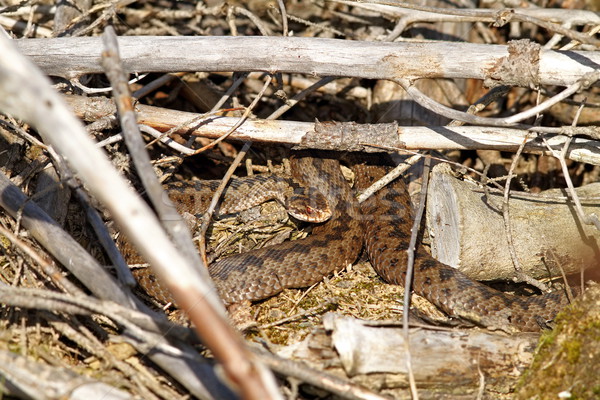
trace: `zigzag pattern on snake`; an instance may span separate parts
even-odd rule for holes
[[[296,180],[320,191],[329,202],[332,213],[330,220],[314,227],[311,235],[307,238],[228,257],[210,265],[209,271],[224,302],[230,304],[246,300],[257,301],[276,294],[285,288],[296,288],[310,286],[324,277],[342,269],[356,260],[363,245],[376,272],[386,281],[393,284],[404,284],[408,243],[410,239],[412,222],[410,198],[403,180],[399,179],[378,192],[359,207],[352,191],[341,173],[339,161],[333,158],[314,158],[304,153],[292,158],[292,170]],[[424,297],[446,313],[488,328],[515,331],[539,331],[567,303],[566,296],[559,293],[551,293],[539,296],[522,297],[509,295],[472,280],[456,269],[440,263],[423,250],[417,250],[413,286],[414,292]],[[384,169],[380,166],[362,163],[353,166],[357,188],[363,189],[383,175]],[[170,301],[170,296],[148,274],[143,272],[136,275],[146,291],[164,301]],[[172,191],[173,201],[189,208],[189,199],[181,189]]]

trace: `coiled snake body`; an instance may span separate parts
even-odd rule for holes
[[[209,271],[224,302],[230,304],[245,300],[256,301],[276,294],[285,288],[306,287],[319,281],[325,276],[342,269],[356,260],[363,245],[376,272],[388,283],[404,285],[407,250],[412,224],[410,199],[404,182],[400,178],[383,189],[359,206],[341,172],[337,159],[306,156],[299,156],[292,160],[292,169],[297,180],[318,190],[328,199],[332,213],[330,220],[314,227],[312,235],[307,238],[227,257],[209,266]],[[413,286],[414,292],[424,297],[448,314],[488,328],[515,331],[539,331],[566,303],[565,296],[557,293],[526,297],[513,296],[495,290],[469,278],[457,270],[438,262],[423,250],[417,250]],[[356,185],[361,190],[383,175],[382,167],[363,163],[354,165]],[[141,285],[151,294],[167,301],[164,291],[144,274],[138,275]],[[173,192],[172,199],[179,203],[180,196]]]

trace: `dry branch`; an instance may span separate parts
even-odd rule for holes
[[[557,34],[561,34],[575,41],[598,46],[598,40],[585,34],[569,28],[573,26],[598,24],[600,17],[591,11],[556,8],[506,8],[488,9],[480,8],[474,9],[464,8],[458,9],[433,7],[426,5],[412,4],[399,1],[396,7],[382,4],[394,4],[387,1],[374,1],[369,4],[358,4],[359,7],[380,12],[391,17],[402,18],[402,25],[405,29],[409,24],[417,22],[483,22],[492,23],[496,26],[501,26],[509,22],[526,22],[535,24]],[[352,1],[339,1],[348,4],[357,4]]]
[[[110,275],[94,258],[38,206],[24,195],[19,188],[12,184],[4,174],[0,173],[0,207],[14,218],[21,216],[21,223],[36,240],[42,245],[90,290],[100,298],[108,298],[120,304],[131,306],[135,303],[132,296],[121,289]]]
[[[0,383],[0,391],[4,394],[12,395],[16,398],[47,399],[84,400],[123,400],[133,398],[130,394],[115,387],[77,374],[71,370],[56,366],[51,366],[34,361],[6,350],[0,350],[0,375],[3,379]]]
[[[119,45],[125,68],[132,72],[170,72],[193,71],[219,72],[224,71],[254,71],[299,73],[320,76],[341,76],[378,79],[458,78],[493,79],[497,69],[509,56],[508,46],[450,42],[396,43],[366,42],[316,38],[272,37],[119,37]],[[46,74],[74,78],[82,74],[103,72],[98,62],[101,40],[97,37],[74,37],[76,38],[34,39],[14,41],[20,51],[40,67]],[[585,51],[559,51],[539,49],[531,62],[538,68],[530,68],[533,73],[525,85],[571,85],[587,73],[593,72],[600,63],[600,53]]]
[[[19,53],[11,41],[0,35],[0,47],[4,55],[0,60],[0,109],[4,112],[26,121],[36,128],[46,143],[53,146],[54,150],[67,160],[77,175],[107,208],[144,256],[168,286],[174,279],[198,300],[195,304],[175,294],[178,302],[190,309],[194,306],[196,313],[213,316],[212,337],[204,337],[225,348],[219,340],[225,337],[241,342],[241,338],[230,333],[232,329],[225,318],[225,311],[210,282],[203,278],[199,268],[184,258],[170,241],[151,210],[127,184],[104,155],[88,137],[81,123],[69,111],[61,98],[50,86],[48,79]],[[177,359],[167,354],[157,352],[149,355],[151,359],[167,371],[196,396],[203,398],[212,398],[201,380],[207,377],[196,375],[204,368],[194,361]],[[270,381],[270,377],[248,352],[244,358],[219,352],[228,364],[227,371],[234,380],[237,374],[261,374],[259,382]],[[105,291],[104,296],[124,295],[116,284],[114,289]],[[220,324],[214,323],[217,318],[221,319]],[[11,192],[4,191],[3,197]],[[17,196],[17,201],[24,201]]]
[[[539,334],[520,334],[507,336],[483,331],[434,330],[418,328],[410,328],[409,344],[415,378],[420,385],[437,388],[452,387],[458,391],[471,389],[479,384],[480,373],[483,373],[487,385],[505,388],[530,364]],[[367,387],[375,388],[383,381],[386,389],[407,387],[408,381],[406,374],[404,335],[401,327],[385,325],[375,321],[364,321],[329,312],[324,318],[323,323],[326,330],[331,336],[323,336],[322,332],[315,332],[301,345],[289,350],[295,357],[311,364],[323,362],[321,357],[328,359],[328,367],[332,368],[340,363],[346,374]],[[337,355],[334,360],[317,352],[327,353],[329,345],[336,349]]]
[[[495,22],[495,18],[490,17],[490,13],[498,13],[498,9],[488,9],[478,8],[474,9],[464,8],[459,9],[437,8],[416,5],[405,3],[397,7],[370,3],[358,3],[347,1],[355,6],[380,12],[384,15],[396,18],[402,17],[421,22],[464,22],[468,21],[477,22]],[[566,24],[572,26],[592,24],[600,24],[600,16],[593,11],[574,9],[531,7],[532,8],[511,8],[516,14],[520,14],[548,21]],[[431,11],[426,11],[426,9],[437,10],[437,12]]]
[[[253,120],[248,120],[228,137],[233,140],[291,145],[297,148],[310,148],[346,151],[377,151],[398,149],[419,150],[433,149],[458,150],[475,150],[490,149],[506,151],[516,151],[521,143],[527,138],[524,151],[530,153],[552,155],[542,140],[527,130],[510,128],[465,126],[426,127],[420,126],[398,126],[394,124],[357,124],[351,123],[318,125],[308,122]],[[153,127],[162,132],[180,126],[174,133],[195,135],[215,139],[225,134],[238,122],[238,118],[228,117],[210,117],[202,121],[196,121],[198,114],[191,113],[138,104],[136,108],[139,123]],[[116,114],[116,108],[111,100],[103,98],[89,98],[78,96],[64,96],[76,115],[86,120],[94,121],[102,117]],[[567,153],[567,158],[577,161],[600,165],[600,141],[574,137]],[[560,150],[568,138],[562,135],[546,134],[547,140],[554,149]],[[195,121],[187,125],[186,121]]]

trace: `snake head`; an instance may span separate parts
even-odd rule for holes
[[[332,212],[327,200],[322,194],[316,191],[309,190],[302,193],[296,193],[287,199],[286,207],[288,214],[299,220],[314,223],[318,223],[326,221],[332,216]]]

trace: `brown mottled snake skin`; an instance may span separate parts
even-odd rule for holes
[[[311,235],[307,238],[228,257],[209,266],[209,271],[225,303],[230,304],[246,300],[256,301],[274,295],[284,289],[310,286],[324,277],[342,269],[356,260],[363,245],[376,272],[386,281],[393,284],[404,285],[408,243],[410,239],[412,222],[410,198],[404,182],[400,178],[383,189],[359,206],[341,172],[337,159],[300,156],[292,159],[292,169],[297,180],[319,190],[329,202],[332,213],[331,219],[314,227]],[[566,296],[556,293],[526,297],[508,295],[472,280],[459,271],[435,260],[423,250],[417,250],[413,284],[414,292],[424,297],[448,314],[488,328],[509,331],[539,331],[566,303]],[[382,166],[355,164],[356,187],[363,189],[383,175]],[[142,273],[138,278],[146,290],[160,299],[169,300],[157,284]],[[176,194],[173,199],[179,201]]]

